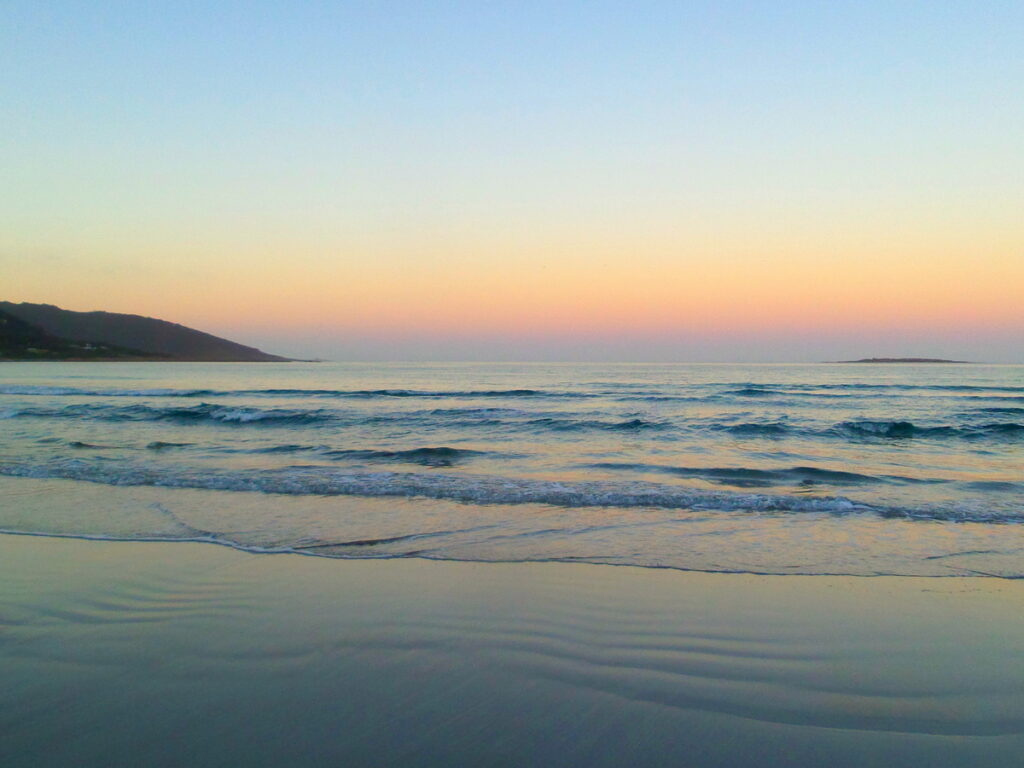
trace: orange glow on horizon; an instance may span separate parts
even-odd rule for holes
[[[967,328],[996,331],[1024,326],[1024,237],[1016,227],[991,229],[986,242],[960,228],[941,230],[916,242],[884,228],[827,232],[762,230],[747,235],[737,221],[728,237],[714,227],[652,230],[643,238],[605,232],[589,237],[548,231],[500,242],[480,234],[419,240],[395,237],[344,244],[239,241],[229,257],[198,244],[169,243],[141,258],[108,256],[74,282],[56,280],[66,260],[40,261],[15,274],[11,300],[46,301],[79,310],[102,309],[151,315],[200,328],[320,336],[361,334],[379,338],[403,336],[453,337],[574,335],[583,338],[700,333],[710,337],[897,329],[942,332]]]

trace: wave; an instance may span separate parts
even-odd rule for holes
[[[476,504],[524,505],[529,504],[568,507],[644,508],[793,513],[815,513],[836,515],[871,514],[889,518],[923,519],[961,522],[1024,523],[1024,510],[1010,512],[985,505],[884,506],[861,503],[842,496],[808,496],[747,493],[679,487],[640,481],[555,481],[481,475],[424,474],[409,472],[350,472],[310,466],[269,469],[233,469],[195,468],[112,461],[57,460],[43,463],[0,463],[0,475],[36,478],[58,478],[117,486],[147,486],[293,495],[429,498]]]
[[[39,385],[0,385],[0,395],[67,397],[92,397],[169,398],[258,397],[366,399],[411,398],[429,399],[528,398],[580,399],[606,397],[622,401],[667,401],[690,402],[720,399],[724,397],[763,398],[782,396],[797,396],[832,398],[871,393],[887,394],[926,391],[972,394],[975,398],[1024,393],[1024,386],[952,384],[809,383],[731,383],[695,385],[705,393],[680,393],[660,390],[636,391],[624,385],[626,392],[603,390],[573,391],[530,388],[498,389],[431,390],[389,388],[371,389],[291,388],[246,388],[242,389],[174,388],[101,389]]]
[[[963,484],[968,488],[972,490],[1007,492],[1019,492],[1024,491],[1024,484],[1007,481],[973,481]]]
[[[835,430],[842,435],[858,438],[868,437],[873,438],[901,439],[920,438],[948,438],[975,439],[995,437],[1000,438],[1013,438],[1024,437],[1024,424],[1009,422],[983,424],[974,426],[956,427],[948,425],[928,426],[916,425],[908,421],[884,421],[863,420],[844,422],[836,425]]]
[[[437,416],[465,417],[482,416],[490,417],[497,416],[527,416],[531,413],[520,409],[499,407],[491,407],[471,408],[437,408],[424,412],[430,415]]]
[[[332,458],[411,463],[434,467],[443,467],[452,466],[470,459],[488,455],[495,456],[502,455],[483,451],[442,446],[440,447],[426,447],[404,450],[385,450],[343,449],[326,451],[324,455]]]
[[[381,390],[325,391],[321,394],[329,396],[348,397],[423,398],[435,399],[448,398],[585,398],[596,396],[590,393],[557,391],[549,391],[533,389],[479,390],[432,391],[426,390],[382,389]]]
[[[464,390],[363,389],[351,390],[331,389],[277,388],[221,390],[205,389],[92,389],[29,385],[0,386],[0,395],[106,397],[180,397],[184,398],[230,396],[305,397],[366,399],[371,398],[424,398],[428,399],[459,398],[583,398],[596,396],[591,393],[540,390],[536,389]]]
[[[632,418],[619,421],[607,421],[595,419],[578,419],[551,417],[533,419],[520,423],[521,427],[527,429],[536,429],[540,428],[556,432],[598,430],[630,432],[651,430],[658,431],[669,429],[673,426],[667,422],[647,420],[640,418]]]
[[[135,405],[124,407],[112,407],[99,404],[78,404],[55,409],[39,408],[24,408],[15,413],[15,417],[61,418],[92,418],[105,421],[125,422],[140,421],[171,421],[183,423],[211,422],[243,424],[261,423],[272,424],[312,424],[333,420],[334,414],[323,410],[283,409],[263,409],[252,407],[234,407],[203,403],[195,406],[179,407],[156,407],[148,405]]]
[[[186,424],[214,423],[227,426],[315,426],[329,424],[348,426],[413,425],[418,427],[483,428],[513,432],[533,431],[554,433],[607,431],[627,433],[662,432],[681,428],[694,432],[709,431],[750,438],[781,438],[789,436],[823,439],[867,440],[948,439],[1012,441],[1024,438],[1024,423],[1012,421],[980,423],[923,425],[904,420],[868,419],[846,421],[828,425],[793,424],[784,419],[734,423],[726,421],[655,419],[629,414],[617,419],[592,418],[573,412],[535,412],[502,408],[461,408],[372,413],[330,408],[266,408],[205,403],[189,406],[157,406],[146,404],[120,406],[98,403],[85,403],[53,408],[41,407],[16,409],[4,414],[6,418],[89,418],[112,422],[164,421]]]
[[[208,418],[215,421],[230,423],[248,424],[253,423],[298,424],[310,424],[332,420],[332,414],[317,410],[272,409],[266,410],[251,408],[222,408],[204,409],[200,408],[194,414],[196,418]],[[192,418],[194,412],[184,412],[167,414],[167,418]]]
[[[710,429],[742,437],[779,438],[789,436],[816,438],[840,438],[850,440],[881,439],[892,440],[923,439],[1000,440],[1015,440],[1024,438],[1024,424],[1013,422],[994,422],[976,425],[957,426],[949,425],[920,425],[901,420],[856,420],[838,423],[828,428],[797,427],[784,421],[749,422],[734,424],[714,423],[706,426]]]
[[[520,457],[514,454],[456,448],[445,446],[395,450],[379,449],[335,449],[325,445],[289,444],[282,444],[253,449],[222,449],[229,452],[235,452],[278,455],[279,454],[315,454],[320,457],[341,461],[351,460],[377,462],[408,463],[434,467],[453,466],[474,458],[489,457],[510,459]]]
[[[735,467],[679,467],[655,464],[603,462],[587,465],[591,468],[661,473],[680,477],[702,479],[719,484],[737,487],[763,487],[799,485],[804,486],[824,485],[841,486],[896,482],[907,483],[930,483],[945,482],[938,480],[929,480],[893,475],[872,475],[807,466],[777,469],[766,469]]]
[[[966,392],[1024,392],[1024,386],[1006,385],[937,384],[895,383],[780,383],[767,384],[730,382],[717,384],[713,386],[758,390],[775,390],[785,393],[821,390],[906,391],[924,390],[931,391]]]
[[[556,391],[532,389],[527,388],[490,390],[483,389],[469,390],[427,390],[405,389],[365,389],[349,390],[327,389],[271,389],[234,390],[217,393],[224,395],[270,396],[341,398],[369,399],[374,398],[413,398],[434,399],[457,398],[469,399],[484,398],[584,398],[597,396],[591,393]]]
[[[1024,392],[1024,386],[977,385],[957,384],[942,385],[936,384],[927,385],[917,384],[855,385],[828,385],[828,388],[869,388],[891,390],[915,390],[961,392],[1006,392],[1011,393]]]
[[[225,393],[220,393],[215,390],[203,389],[172,389],[166,388],[144,389],[109,389],[109,390],[29,385],[0,386],[0,395],[45,396],[118,397],[190,397],[212,396]]]
[[[68,446],[74,449],[89,450],[93,450],[110,449],[112,446],[93,444],[81,441],[69,441]]]
[[[704,403],[720,398],[716,395],[695,396],[693,395],[673,395],[651,394],[632,394],[628,395],[608,395],[617,402],[671,402]]]
[[[714,424],[709,428],[719,431],[724,431],[737,436],[768,437],[780,437],[793,431],[793,427],[783,422],[777,421],[775,422],[757,422],[734,424]]]
[[[748,397],[762,397],[771,396],[788,393],[775,389],[753,386],[748,386],[737,389],[727,390],[721,394]]]
[[[78,419],[87,418],[118,422],[149,421],[167,421],[185,424],[212,422],[224,425],[309,426],[332,423],[367,426],[406,423],[437,423],[439,417],[453,417],[452,421],[442,420],[447,427],[491,427],[515,430],[541,430],[555,432],[604,430],[627,432],[670,429],[672,425],[667,422],[648,420],[636,417],[619,420],[605,420],[556,415],[530,418],[531,413],[514,409],[441,409],[383,414],[369,414],[342,410],[314,409],[262,408],[252,406],[238,407],[206,403],[191,406],[159,407],[141,404],[122,407],[99,404],[78,404],[56,408],[24,408],[11,417],[64,418]],[[495,417],[512,416],[506,419]]]
[[[330,450],[328,446],[318,445],[292,444],[279,444],[253,449],[236,449],[226,448],[222,450],[230,452],[238,452],[262,454],[286,454],[322,451]]]
[[[341,461],[351,460],[377,462],[408,463],[434,467],[454,466],[474,458],[487,457],[509,459],[521,457],[515,454],[443,446],[393,450],[383,449],[338,449],[325,445],[299,444],[279,444],[256,448],[241,448],[221,447],[213,449],[219,452],[270,455],[293,454],[315,454],[320,457]],[[191,447],[194,443],[154,441],[146,445],[146,449],[155,451]],[[105,448],[110,446],[91,445],[77,442],[69,445],[79,448]]]

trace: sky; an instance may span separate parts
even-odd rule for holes
[[[283,354],[342,360],[806,361],[903,354],[1024,363],[1024,2],[1007,2],[601,2],[125,2],[4,2],[0,17],[0,299],[155,315]]]

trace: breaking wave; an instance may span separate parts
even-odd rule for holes
[[[808,466],[801,466],[779,469],[766,469],[735,467],[684,467],[639,463],[602,462],[589,465],[594,468],[601,469],[665,474],[679,477],[699,479],[719,484],[737,487],[810,486],[819,485],[852,486],[882,483],[940,483],[946,481],[895,475],[872,475]]]
[[[836,428],[839,433],[854,437],[874,437],[894,439],[927,438],[947,438],[976,439],[989,437],[1016,438],[1024,436],[1024,424],[1009,422],[990,423],[972,426],[957,427],[948,425],[926,426],[916,425],[908,421],[863,420],[839,423]]]
[[[424,421],[447,417],[461,418],[461,421],[447,423],[462,426],[504,427],[515,430],[541,430],[555,432],[603,430],[622,431],[662,430],[671,428],[670,423],[634,417],[616,420],[582,418],[566,415],[540,416],[513,409],[446,409],[378,414],[363,414],[325,408],[305,409],[238,407],[207,403],[182,407],[161,407],[142,404],[123,407],[89,403],[55,408],[24,408],[12,414],[10,418],[21,417],[71,419],[89,418],[104,421],[166,421],[186,424],[213,422],[224,425],[311,426],[330,423],[360,424],[369,425]]]
[[[56,408],[23,408],[14,415],[21,417],[82,419],[89,418],[105,421],[169,421],[183,423],[195,423],[205,421],[224,423],[247,424],[255,423],[305,425],[328,421],[333,418],[333,414],[320,409],[265,409],[253,407],[233,407],[205,403],[194,406],[176,407],[162,407],[147,405],[135,405],[124,407],[112,407],[100,404],[79,404]]]
[[[740,422],[679,418],[673,420],[626,413],[619,418],[595,418],[585,413],[561,411],[531,411],[509,408],[448,408],[380,413],[338,408],[265,408],[252,405],[236,406],[205,402],[191,406],[138,404],[123,406],[100,403],[85,403],[54,407],[23,407],[0,412],[0,416],[7,419],[24,418],[85,419],[119,422],[147,421],[186,424],[213,423],[230,426],[255,426],[278,427],[336,424],[351,426],[401,425],[489,428],[514,432],[541,432],[554,433],[606,431],[627,433],[660,432],[684,429],[696,433],[705,431],[749,438],[780,438],[792,436],[816,439],[840,439],[859,441],[875,439],[892,440],[926,439],[1014,441],[1024,439],[1024,423],[1009,421],[951,424],[918,424],[904,420],[867,419],[838,422],[830,426],[791,422],[785,419]],[[986,408],[976,413],[1014,414],[1022,409],[1013,408]]]
[[[362,449],[332,449],[326,446],[291,444],[283,444],[256,449],[256,453],[274,454],[313,453],[328,459],[378,462],[408,463],[434,467],[453,466],[474,458],[489,456],[510,458],[510,455],[495,452],[456,448],[444,446],[436,447],[425,447],[402,450]]]
[[[564,507],[645,508],[792,513],[819,513],[835,515],[874,514],[882,517],[967,522],[1024,523],[1024,510],[1008,511],[987,506],[947,505],[896,506],[861,503],[842,496],[809,496],[747,493],[700,489],[637,481],[553,481],[499,476],[428,474],[409,472],[350,472],[315,466],[257,469],[202,468],[110,461],[101,463],[78,460],[59,460],[40,463],[0,463],[0,475],[34,478],[58,478],[118,486],[146,486],[293,495],[429,498],[485,505],[548,505]]]

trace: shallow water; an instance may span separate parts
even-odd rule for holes
[[[410,556],[481,560],[574,560],[693,569],[788,573],[1024,576],[1024,366],[878,365],[148,364],[49,364],[0,366],[0,472],[8,497],[21,499],[0,509],[0,528],[13,531],[135,538],[203,539],[246,548],[349,557]]]
[[[1024,745],[1023,584],[1004,580],[761,577],[563,565],[340,561],[250,555],[199,545],[60,541],[0,535],[0,765],[13,766],[546,765],[585,766],[907,766],[937,768],[1017,765]]]

